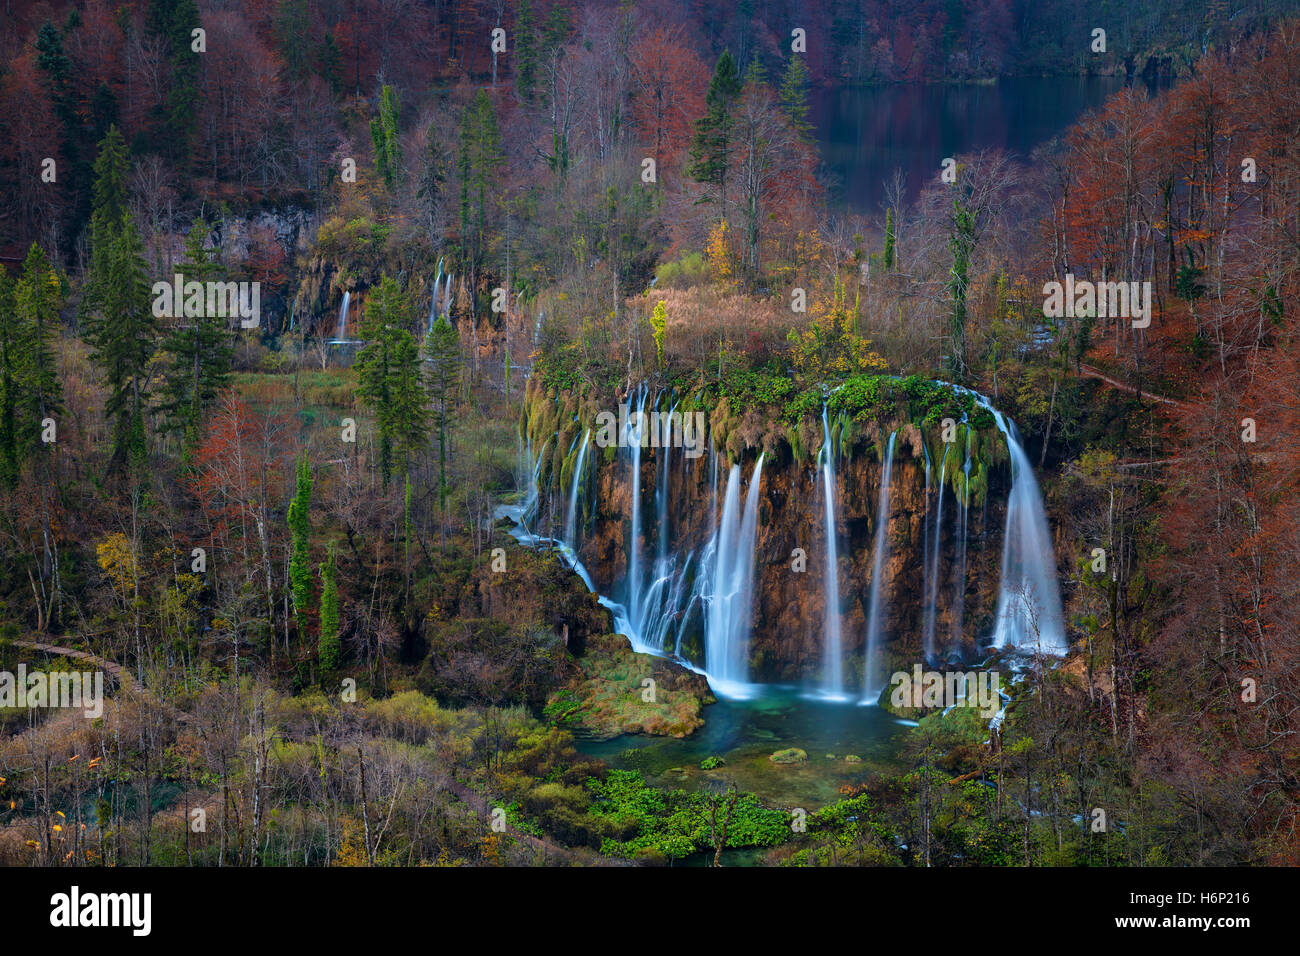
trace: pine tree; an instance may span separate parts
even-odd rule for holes
[[[801,55],[791,53],[786,65],[779,92],[779,102],[789,121],[791,127],[803,142],[812,143],[812,126],[807,122],[809,85],[809,73]]]
[[[357,355],[358,395],[374,413],[380,444],[380,467],[382,482],[386,487],[391,476],[395,456],[400,456],[404,469],[409,466],[410,457],[426,446],[428,438],[428,402],[422,374],[418,344],[405,326],[413,315],[409,298],[394,279],[384,275],[379,285],[371,294],[362,328],[367,343]]]
[[[103,139],[94,167],[91,225],[91,263],[82,305],[82,333],[92,350],[91,358],[102,370],[109,388],[104,411],[113,421],[113,460],[116,465],[139,463],[145,453],[144,411],[147,401],[148,366],[155,348],[155,325],[146,273],[143,244],[128,212],[126,184],[128,164],[126,144],[115,125]]]
[[[295,495],[290,504],[288,512],[288,522],[291,533],[291,551],[289,568],[290,586],[294,604],[295,614],[301,628],[302,614],[309,608],[312,595],[311,576],[309,568],[310,524],[309,512],[313,481],[309,465],[304,456],[298,463]]]
[[[104,412],[112,421],[113,462],[140,466],[146,452],[144,414],[148,399],[149,364],[154,352],[156,324],[151,308],[150,287],[147,281],[143,244],[128,213],[124,214],[102,253],[103,274],[99,279],[94,308],[86,323],[85,336],[92,349],[91,360],[100,367],[109,390]]]
[[[202,419],[205,411],[213,406],[221,392],[228,386],[234,351],[233,336],[223,317],[209,314],[204,308],[199,316],[179,317],[160,345],[171,357],[162,389],[163,399],[160,406],[169,430],[183,432],[187,451],[196,446],[200,439]],[[187,236],[185,261],[177,267],[187,284],[192,281],[206,283],[221,271],[203,246],[211,228],[200,218],[194,224]]]
[[[522,102],[527,103],[533,99],[538,60],[538,39],[536,34],[535,19],[530,0],[519,0],[514,29],[514,75],[517,94]]]
[[[462,116],[459,140],[458,169],[460,176],[460,232],[471,289],[476,288],[478,275],[488,253],[490,198],[495,194],[496,174],[503,161],[500,133],[492,101],[481,89]]]
[[[311,35],[309,12],[306,0],[280,0],[276,14],[274,34],[288,72],[295,79],[305,78],[309,72],[309,46]]]
[[[448,432],[461,370],[462,358],[457,332],[445,318],[438,318],[424,344],[429,366],[428,377],[430,394],[433,401],[433,415],[439,438],[439,495],[440,513],[445,524],[448,487],[446,473]]]
[[[719,219],[726,217],[726,187],[730,156],[733,146],[731,137],[735,120],[733,112],[743,87],[734,59],[725,49],[717,64],[706,95],[704,116],[697,120],[690,147],[691,161],[687,173],[698,182],[719,190]]]
[[[339,666],[342,656],[342,650],[340,636],[340,615],[334,547],[331,542],[328,551],[327,562],[320,566],[322,585],[320,616],[320,631],[318,641],[318,661],[322,670],[326,672],[332,672]]]
[[[119,130],[114,124],[100,143],[97,156],[93,166],[94,178],[92,189],[92,212],[90,221],[91,257],[82,304],[82,315],[95,308],[108,277],[108,260],[116,231],[127,209],[126,181],[129,165],[127,147]]]
[[[62,389],[53,345],[62,298],[62,281],[38,245],[32,244],[25,260],[22,273],[14,287],[14,337],[18,346],[15,367],[20,412],[15,422],[15,434],[20,450],[35,451],[42,447],[39,437],[41,421],[62,411]]]
[[[385,83],[381,89],[379,115],[371,120],[370,129],[374,147],[376,168],[391,193],[400,181],[401,164],[400,143],[400,105],[396,91]]]
[[[332,31],[326,31],[323,36],[318,55],[318,72],[329,84],[331,90],[336,96],[341,92],[343,85],[342,62],[342,54],[335,37]]]

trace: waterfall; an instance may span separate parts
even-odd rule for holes
[[[454,274],[449,273],[447,279],[444,291],[445,295],[443,310],[443,317],[449,319],[452,305],[452,301],[454,289]]]
[[[346,326],[349,308],[350,296],[350,291],[345,291],[340,308],[338,328],[336,338],[337,341],[345,341]]]
[[[969,422],[964,418],[966,430],[965,458],[963,468],[963,493],[958,497],[960,534],[958,538],[958,556],[954,569],[954,601],[951,615],[950,634],[950,648],[959,648],[963,634],[964,601],[966,588],[967,550],[967,534],[969,507],[972,440],[972,434]]]
[[[632,492],[630,538],[627,543],[626,605],[630,620],[636,624],[640,624],[642,592],[640,549],[641,527],[641,455],[645,424],[644,410],[646,399],[646,388],[642,384],[637,393],[637,407],[635,415],[629,414],[625,439],[630,449]],[[636,638],[640,639],[639,629]]]
[[[824,638],[824,690],[827,695],[837,698],[843,698],[842,643],[838,578],[838,554],[836,533],[834,456],[825,404],[822,415],[824,439],[820,454],[824,502],[825,530],[825,582],[823,587],[825,603]]]
[[[669,409],[668,418],[664,421],[662,433],[658,435],[658,449],[656,453],[657,485],[655,504],[655,511],[657,523],[657,566],[666,566],[668,562],[667,544],[669,536],[669,500],[671,461],[671,452],[673,445],[673,417],[678,403],[674,400]]]
[[[1068,650],[1060,599],[1053,545],[1039,488],[1014,424],[995,411],[994,416],[1007,442],[1012,464],[1012,487],[1008,501],[1004,537],[1000,587],[993,640],[994,647],[1011,647],[1063,656]]]
[[[718,697],[748,698],[760,690],[750,682],[749,660],[758,602],[755,544],[765,456],[759,455],[746,488],[742,465],[728,465],[707,438],[708,472],[696,471],[705,464],[682,453],[673,458],[675,400],[642,382],[628,396],[616,468],[633,498],[623,514],[625,537],[623,580],[600,581],[622,604],[598,592],[599,602],[613,613],[615,631],[626,635],[635,651],[672,656],[707,677]],[[1008,447],[1011,471],[997,615],[991,639],[996,646],[1064,653],[1066,640],[1051,539],[1037,482],[1015,426],[979,396],[961,389],[991,414]],[[964,453],[946,443],[938,463],[925,446],[925,533],[920,546],[925,607],[922,637],[928,660],[937,660],[936,633],[939,599],[952,594],[949,626],[954,645],[960,649],[969,564],[970,486],[976,446],[972,416],[962,418],[966,429]],[[514,536],[534,546],[554,548],[591,588],[593,579],[577,558],[576,548],[583,533],[583,512],[596,513],[592,481],[586,476],[594,428],[573,436],[565,458],[574,462],[567,488],[553,468],[544,468],[548,444],[561,439],[553,432],[537,451],[525,432],[520,437],[520,504],[502,508],[520,523]],[[888,677],[889,605],[898,599],[888,588],[892,476],[899,434],[892,433],[883,447],[865,610],[865,672],[848,698],[873,704]],[[818,454],[826,538],[824,652],[814,694],[845,700],[845,682],[857,684],[856,674],[844,675],[844,643],[838,574],[838,521],[843,519],[849,490],[840,498],[834,436],[823,408],[823,444]],[[948,458],[963,470],[956,484],[957,507],[951,539],[951,578],[940,575]],[[709,511],[696,522],[682,521],[683,485]],[[646,476],[644,444],[655,449],[655,469]],[[539,502],[544,471],[548,498]],[[563,540],[539,537],[562,530]],[[552,533],[539,528],[543,521],[556,528]],[[938,502],[929,501],[938,480]],[[662,402],[669,412],[652,415]],[[815,490],[818,476],[808,475]]]
[[[888,548],[888,527],[890,515],[890,489],[894,451],[897,433],[890,434],[885,455],[877,511],[870,590],[864,678],[864,703],[875,703],[884,684],[884,675],[880,671],[880,646],[887,602],[887,598],[881,585]]]
[[[944,443],[940,466],[939,489],[935,523],[930,543],[931,551],[925,558],[927,565],[925,576],[925,609],[923,631],[924,645],[924,653],[927,660],[933,660],[935,656],[935,633],[937,606],[939,557],[942,528],[943,503],[946,483],[946,465],[948,454],[948,446]]]
[[[564,540],[571,548],[577,549],[576,529],[577,525],[576,520],[579,488],[583,478],[583,470],[590,437],[590,428],[584,434],[582,444],[573,471],[571,490],[569,496],[568,513],[565,528]]]
[[[748,697],[748,649],[754,605],[754,549],[757,521],[757,512],[763,457],[760,453],[752,475],[742,514],[740,507],[740,467],[734,464],[731,468],[721,517],[719,521],[712,573],[712,587],[708,602],[705,638],[705,663],[711,685],[729,697]]]
[[[427,333],[431,333],[436,320],[437,309],[439,293],[439,286],[443,277],[442,268],[443,259],[441,256],[438,262],[436,276],[432,287],[430,309],[427,322]]]

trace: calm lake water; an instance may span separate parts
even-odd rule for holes
[[[840,786],[861,783],[895,761],[896,739],[908,726],[877,707],[846,706],[804,697],[796,690],[771,686],[758,698],[739,701],[721,700],[704,708],[705,725],[685,739],[625,735],[605,742],[578,738],[577,749],[619,768],[640,770],[648,783],[667,788],[693,791],[704,787],[735,782],[741,790],[754,792],[771,806],[815,809],[838,800]],[[807,752],[806,763],[778,764],[768,759],[775,751],[796,747]],[[700,763],[713,755],[726,759],[726,765],[710,771],[701,770]]]
[[[938,177],[942,158],[982,149],[1002,148],[1027,160],[1034,147],[1063,132],[1085,112],[1095,108],[1124,86],[1123,78],[1100,77],[1012,78],[992,85],[957,86],[924,84],[901,84],[879,87],[814,91],[809,120],[815,124],[821,156],[829,174],[831,205],[852,213],[881,218],[886,186],[897,168],[905,172],[907,201],[914,201],[925,184]]]

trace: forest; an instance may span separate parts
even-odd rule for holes
[[[731,6],[680,0],[10,0],[0,21],[0,865],[41,868],[276,866],[1296,866],[1300,861],[1300,245],[1300,4],[1276,0],[1078,4],[1065,0],[744,0]],[[853,208],[827,150],[821,96],[872,105],[876,91],[911,84],[957,91],[1053,81],[1104,81],[1108,92],[1026,153],[983,146],[926,153],[884,185],[880,208]],[[890,693],[923,674],[962,675],[971,699]],[[872,127],[902,138],[902,117]]]

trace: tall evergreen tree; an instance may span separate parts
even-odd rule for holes
[[[406,326],[413,313],[409,298],[394,279],[384,275],[379,285],[370,295],[362,330],[366,344],[357,355],[358,395],[374,414],[379,442],[381,480],[386,487],[391,476],[395,457],[400,457],[404,471],[409,465],[410,458],[428,443],[428,398],[424,385],[418,345]]]
[[[531,0],[519,0],[514,27],[514,75],[517,94],[522,102],[529,103],[533,98],[536,81],[538,61],[538,38],[536,32],[536,25]]]
[[[126,185],[129,163],[127,147],[119,129],[114,124],[99,145],[97,157],[93,165],[92,210],[90,222],[91,260],[84,288],[81,312],[82,316],[97,307],[99,299],[108,280],[109,258],[115,235],[127,210],[127,189]]]
[[[144,414],[147,403],[148,366],[154,353],[156,325],[151,306],[150,287],[146,277],[143,243],[129,215],[124,214],[102,254],[103,274],[93,310],[85,324],[85,336],[92,349],[91,359],[101,368],[109,391],[105,404],[105,413],[112,421],[113,460],[117,464],[140,465],[146,452]]]
[[[717,188],[719,196],[719,220],[726,217],[726,188],[732,148],[732,133],[735,121],[734,110],[743,87],[736,64],[729,51],[725,50],[718,61],[705,98],[705,114],[696,123],[690,147],[691,162],[687,172],[695,181]]]
[[[42,448],[42,421],[62,411],[62,388],[52,342],[56,333],[59,309],[62,299],[62,281],[38,245],[33,244],[28,253],[20,277],[14,282],[0,272],[0,484],[13,488],[25,463]]]
[[[459,339],[455,328],[444,318],[438,318],[424,344],[428,363],[429,393],[433,401],[433,416],[439,439],[439,495],[440,513],[445,524],[448,487],[446,473],[448,434],[462,362]]]
[[[400,105],[396,91],[385,83],[381,90],[379,114],[371,120],[370,129],[374,147],[376,168],[390,192],[395,189],[401,178],[400,129]]]
[[[290,585],[295,613],[301,627],[302,615],[309,607],[312,595],[312,585],[309,564],[310,532],[310,505],[313,481],[308,461],[305,456],[298,463],[295,494],[288,509],[288,522],[292,536],[289,570]]]
[[[789,121],[791,127],[803,142],[812,143],[812,126],[807,121],[809,106],[808,99],[810,82],[809,73],[801,55],[792,52],[788,58],[779,91],[779,102]]]
[[[23,271],[14,288],[14,324],[20,347],[17,357],[17,382],[25,414],[19,417],[18,441],[33,450],[40,448],[39,435],[41,421],[61,411],[63,395],[53,343],[57,330],[59,308],[62,302],[62,281],[39,246],[33,243],[25,260]]]
[[[501,138],[493,103],[484,90],[480,90],[463,115],[459,135],[458,169],[460,181],[460,236],[471,290],[477,290],[477,281],[487,256],[490,236],[489,230],[492,207],[491,199],[496,195],[497,173],[503,161]]]
[[[187,451],[196,446],[200,439],[203,414],[211,407],[228,384],[234,351],[234,339],[224,317],[208,314],[205,307],[198,316],[180,316],[162,340],[161,348],[171,355],[162,389],[163,399],[160,405],[170,431],[182,431]],[[204,283],[214,278],[221,270],[203,246],[211,228],[202,218],[195,222],[187,236],[185,261],[177,267],[187,284],[192,281]]]

